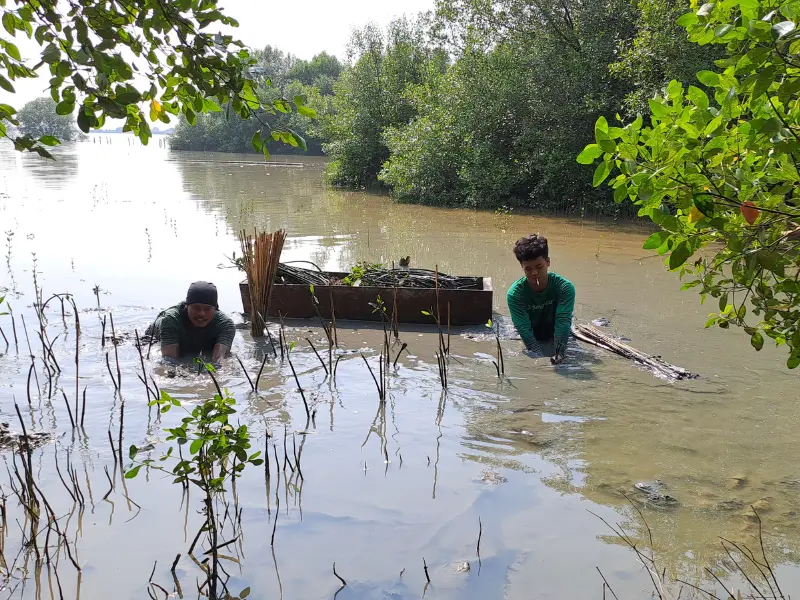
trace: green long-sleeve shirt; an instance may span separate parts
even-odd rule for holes
[[[185,306],[181,304],[165,310],[158,317],[155,323],[155,332],[162,345],[178,344],[180,357],[197,356],[201,353],[210,356],[216,343],[231,348],[236,333],[235,324],[229,316],[217,310],[209,324],[202,328],[193,326],[187,314]]]
[[[532,290],[526,278],[523,277],[512,284],[507,294],[507,302],[512,320],[526,348],[533,350],[538,349],[538,342],[555,341],[556,348],[560,349],[565,347],[569,337],[575,300],[575,287],[569,280],[551,271],[548,275],[548,286],[539,294]]]

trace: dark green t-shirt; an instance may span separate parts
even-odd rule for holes
[[[529,349],[536,347],[536,342],[547,342],[554,339],[557,347],[565,347],[568,340],[571,328],[575,297],[575,286],[564,277],[552,272],[548,274],[548,285],[542,292],[536,293],[532,290],[525,276],[513,283],[507,294],[507,302],[512,320],[522,340]]]
[[[185,305],[180,304],[165,310],[158,318],[156,322],[157,335],[162,345],[179,344],[179,357],[198,356],[201,352],[206,355],[210,355],[215,345],[220,344],[231,347],[235,336],[236,329],[233,320],[225,314],[217,310],[207,326],[200,328],[194,326],[189,319]]]

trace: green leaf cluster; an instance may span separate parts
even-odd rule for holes
[[[647,123],[641,118],[613,128],[602,118],[597,120],[594,143],[587,145],[576,160],[584,164],[595,163],[594,186],[607,185],[618,202],[630,200],[638,207],[638,214],[652,220],[661,229],[646,240],[644,247],[664,255],[667,266],[688,280],[683,288],[697,287],[703,300],[710,296],[719,300],[719,310],[711,314],[706,326],[742,327],[756,350],[762,350],[765,336],[788,348],[788,368],[800,365],[800,170],[800,66],[793,57],[800,51],[800,35],[796,26],[800,17],[800,5],[796,2],[777,3],[765,0],[733,0],[702,5],[678,19],[692,41],[700,45],[723,45],[726,55],[716,62],[716,69],[698,71],[696,84],[687,86],[673,80],[649,101],[650,115]]]
[[[299,109],[298,103],[279,98],[263,99],[257,94],[250,69],[254,62],[248,51],[230,35],[210,32],[222,28],[239,25],[219,9],[216,0],[120,0],[110,3],[93,0],[78,3],[59,0],[45,3],[1,0],[2,25],[8,37],[0,37],[0,87],[13,95],[15,80],[37,77],[40,71],[50,72],[48,87],[58,115],[72,115],[83,134],[103,126],[107,119],[124,120],[123,130],[133,132],[145,145],[151,137],[150,122],[169,123],[179,115],[191,124],[196,123],[198,114],[219,111],[247,118]],[[14,107],[4,104],[0,109],[0,138],[9,136],[18,150],[34,151],[49,157],[46,141],[28,134],[13,135],[8,125],[18,126]],[[35,41],[40,49],[39,63],[27,66],[13,40],[19,34]],[[271,125],[265,120],[263,126],[269,130]]]
[[[180,401],[162,390],[160,398],[149,403],[163,414],[174,408],[183,409],[186,413],[179,425],[166,429],[168,442],[175,442],[159,460],[147,459],[136,462],[126,473],[125,478],[135,478],[142,467],[159,469],[174,476],[173,483],[180,484],[191,483],[202,489],[206,494],[223,494],[227,481],[240,476],[247,465],[261,465],[265,461],[261,457],[261,451],[251,452],[250,434],[246,425],[234,424],[230,421],[237,414],[235,399],[226,392],[189,409],[183,406]],[[129,456],[132,461],[137,461],[139,450],[135,445],[129,448]],[[170,459],[173,463],[170,468],[161,465]]]

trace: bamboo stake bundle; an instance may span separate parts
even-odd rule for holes
[[[578,339],[604,349],[635,362],[650,370],[657,375],[668,379],[679,380],[696,378],[698,376],[683,368],[668,363],[659,356],[649,355],[621,342],[592,326],[585,324],[577,324],[572,327],[572,334]]]
[[[254,232],[254,236],[249,235],[244,229],[238,234],[241,246],[243,266],[247,275],[251,300],[251,334],[255,337],[261,337],[266,327],[266,318],[274,280],[279,265],[280,257],[286,237],[286,231],[281,229],[274,233]]]

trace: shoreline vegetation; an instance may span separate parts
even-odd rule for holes
[[[649,115],[648,100],[672,79],[689,84],[700,69],[712,68],[722,49],[691,43],[675,21],[691,7],[689,1],[607,0],[590,4],[545,2],[539,15],[526,11],[519,0],[505,0],[491,10],[477,0],[438,0],[436,11],[393,21],[384,31],[371,24],[353,32],[346,62],[324,52],[305,62],[270,46],[254,53],[260,74],[272,84],[263,94],[303,95],[317,118],[290,113],[270,117],[275,127],[295,130],[306,142],[307,150],[270,138],[269,153],[328,156],[328,183],[338,187],[366,190],[379,188],[400,202],[496,210],[523,209],[560,214],[618,216],[635,220],[637,210],[628,203],[616,204],[611,190],[592,187],[592,168],[576,163],[575,158],[593,137],[595,119],[605,115],[610,122]],[[262,151],[251,144],[255,122],[214,112],[198,116],[194,127],[181,118],[170,141],[173,150],[236,152]]]

